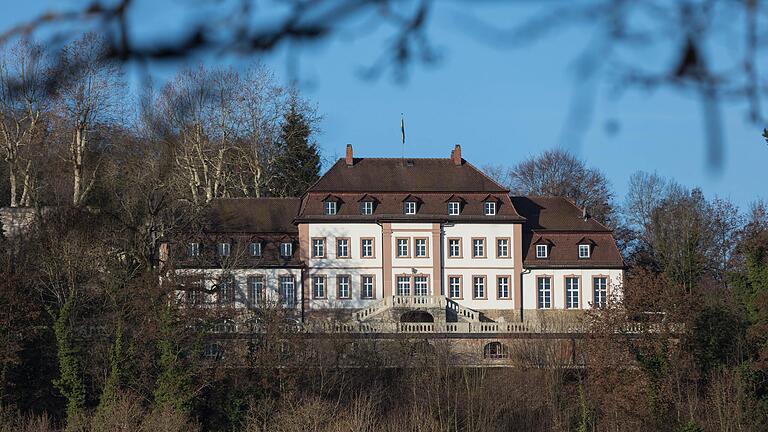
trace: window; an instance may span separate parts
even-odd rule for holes
[[[483,276],[473,276],[473,298],[486,298],[486,293],[485,289],[486,287],[486,278]]]
[[[247,280],[247,297],[249,306],[254,307],[263,302],[264,298],[264,280],[263,276],[249,276]]]
[[[509,287],[510,277],[508,276],[497,276],[497,292],[498,298],[505,299],[510,298],[510,285]]]
[[[415,276],[414,279],[415,296],[428,296],[428,276]]]
[[[500,238],[498,239],[497,240],[497,258],[508,258],[509,256],[509,239],[505,238]]]
[[[312,254],[313,258],[325,258],[325,239],[319,238],[321,239],[312,239]]]
[[[537,280],[537,297],[538,307],[541,309],[547,309],[551,308],[551,277],[538,277]]]
[[[590,245],[586,244],[582,244],[578,246],[578,256],[583,259],[585,258],[589,258],[590,256]]]
[[[603,308],[606,307],[607,301],[607,277],[602,276],[593,278],[594,296],[593,307]]]
[[[485,256],[485,239],[473,239],[473,258],[484,258]]]
[[[361,212],[361,214],[365,215],[369,215],[373,214],[373,204],[375,204],[371,201],[363,201],[360,206]]]
[[[370,275],[362,275],[361,278],[361,298],[366,299],[371,299],[375,297],[375,293],[374,276]]]
[[[409,255],[408,249],[409,243],[409,239],[397,239],[397,256],[400,257],[408,257]]]
[[[206,359],[213,360],[217,360],[222,358],[223,354],[223,348],[220,344],[216,343],[205,343],[203,351],[203,355]]]
[[[416,213],[417,207],[417,203],[414,201],[406,201],[404,204],[404,214],[409,215],[415,215]]]
[[[313,298],[318,299],[322,299],[326,297],[326,277],[321,275],[316,275],[312,277],[312,288]]]
[[[293,253],[292,248],[292,243],[288,242],[282,242],[280,248],[280,253],[281,257],[287,258],[291,257]]]
[[[291,308],[295,306],[295,284],[293,276],[280,276],[279,281],[280,297],[282,302],[286,307]]]
[[[230,306],[234,304],[235,298],[235,292],[234,279],[231,277],[226,277],[219,280],[218,293],[218,301],[220,305],[225,305]]]
[[[484,214],[487,216],[492,216],[496,214],[496,202],[489,201],[485,201],[487,202],[484,202]]]
[[[350,276],[346,275],[338,275],[337,278],[337,292],[338,298],[343,299],[349,299],[351,295]]]
[[[370,238],[362,238],[361,241],[361,256],[364,258],[370,258],[374,257],[374,239]]]
[[[251,257],[260,257],[262,254],[262,246],[260,242],[251,242],[249,245],[249,253]]]
[[[349,252],[349,239],[345,238],[341,238],[337,239],[337,258],[348,258],[350,257]]]
[[[186,301],[188,305],[196,306],[201,305],[204,301],[205,297],[205,293],[201,290],[203,282],[201,279],[188,280],[190,281],[182,285],[186,285]]]
[[[324,213],[327,215],[335,215],[337,212],[337,203],[334,201],[326,201],[324,204]]]
[[[461,298],[461,276],[449,276],[449,297],[455,299]]]
[[[200,255],[200,244],[195,242],[188,244],[187,253],[188,257],[196,257]]]
[[[453,201],[448,203],[448,214],[453,216],[454,215],[459,215],[460,213],[460,203],[458,202]]]
[[[231,247],[230,243],[224,242],[222,242],[218,244],[218,252],[219,256],[224,257],[230,256],[230,253]]]
[[[427,243],[428,243],[427,239],[423,238],[417,238],[419,239],[415,239],[415,253],[416,257],[426,257],[428,256],[427,249],[428,248]]]
[[[397,296],[410,296],[411,289],[410,288],[410,276],[397,276]]]
[[[457,257],[461,257],[461,239],[450,239],[448,240],[449,250],[449,257],[455,258]]]
[[[485,345],[483,354],[484,358],[489,359],[500,359],[509,358],[509,350],[507,346],[499,342],[492,342]]]
[[[566,309],[575,309],[579,308],[579,277],[565,277],[566,301]]]
[[[540,245],[536,245],[536,258],[547,258],[548,254],[547,245],[543,244],[538,244]]]

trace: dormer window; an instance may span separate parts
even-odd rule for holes
[[[218,252],[219,256],[224,257],[226,257],[230,255],[230,251],[231,247],[230,243],[226,242],[222,242],[218,244]]]
[[[337,202],[333,201],[325,201],[324,204],[324,214],[329,215],[335,215],[337,212]]]
[[[369,215],[373,214],[374,205],[373,201],[362,201],[360,205],[361,214],[365,215]]]
[[[539,244],[537,245],[536,246],[536,258],[547,258],[548,256],[548,246],[545,244]]]
[[[414,201],[406,201],[404,204],[404,214],[409,215],[415,215],[417,210],[417,203]]]
[[[292,248],[292,243],[288,242],[282,242],[280,246],[280,253],[281,257],[285,258],[289,258],[291,257],[293,253]]]
[[[590,258],[590,245],[588,244],[582,244],[578,245],[578,255],[580,259],[586,259]]]
[[[187,253],[189,257],[196,257],[200,255],[200,244],[196,242],[193,242],[188,244]]]
[[[488,216],[492,216],[496,215],[496,202],[490,201],[485,201],[484,204],[484,215]]]
[[[448,215],[454,216],[460,214],[460,208],[461,210],[460,202],[456,201],[450,201],[448,204]]]
[[[262,254],[262,246],[260,242],[251,242],[249,245],[249,253],[251,257],[260,257]]]

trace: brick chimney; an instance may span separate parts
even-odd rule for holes
[[[456,144],[454,149],[452,150],[451,154],[451,158],[454,164],[454,165],[459,166],[463,163],[462,162],[461,148],[459,144]]]
[[[353,148],[351,144],[347,144],[346,147],[346,154],[345,161],[347,166],[352,166],[353,164]]]

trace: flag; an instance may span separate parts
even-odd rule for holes
[[[402,143],[405,144],[405,135],[404,120],[402,116],[401,117],[401,127]]]

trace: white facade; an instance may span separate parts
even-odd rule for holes
[[[546,309],[588,309],[596,305],[595,298],[595,278],[605,279],[607,284],[606,289],[607,297],[616,296],[621,297],[623,271],[619,269],[533,269],[523,273],[523,280],[524,292],[522,305],[525,310]],[[578,308],[566,308],[566,278],[575,278],[578,282]],[[549,307],[539,304],[539,278],[550,278],[550,303]]]

